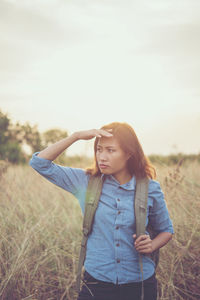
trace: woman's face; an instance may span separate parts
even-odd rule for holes
[[[131,156],[124,152],[119,143],[117,139],[113,136],[114,137],[104,137],[100,138],[97,144],[96,158],[97,160],[98,166],[101,172],[101,173],[106,174],[119,175],[128,173],[127,165],[127,161],[129,158]]]

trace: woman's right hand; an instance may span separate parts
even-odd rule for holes
[[[110,132],[112,132],[112,129],[105,130],[101,129],[90,129],[92,130],[80,131],[75,133],[78,139],[81,140],[89,140],[96,137],[98,138],[105,137],[111,137],[114,135]]]

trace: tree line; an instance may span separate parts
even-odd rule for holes
[[[27,163],[33,153],[41,150],[53,143],[59,140],[68,136],[68,132],[60,129],[50,129],[42,133],[38,131],[37,125],[31,126],[27,121],[25,124],[21,124],[18,122],[14,124],[7,115],[0,111],[0,160],[4,160],[15,164],[22,163]],[[172,154],[167,156],[161,155],[149,155],[149,158],[153,164],[175,165],[181,163],[184,161],[192,162],[190,161],[196,161],[200,162],[200,154],[191,154],[187,155],[182,153]],[[81,161],[89,159],[85,157],[85,158],[76,156],[69,161],[66,156],[64,151],[57,159],[56,162],[62,164],[70,164],[77,160]],[[27,147],[29,151],[27,153]]]
[[[5,160],[14,164],[21,163],[27,163],[33,153],[41,150],[53,143],[63,138],[68,136],[68,132],[63,130],[57,129],[50,129],[42,133],[38,131],[37,125],[31,126],[28,121],[24,124],[21,124],[18,122],[14,124],[8,116],[1,111],[0,112],[0,160]],[[59,163],[64,162],[65,158],[65,153],[59,156]]]

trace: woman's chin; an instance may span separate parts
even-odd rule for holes
[[[111,170],[105,169],[101,169],[100,167],[100,172],[103,174],[109,175],[112,174]]]

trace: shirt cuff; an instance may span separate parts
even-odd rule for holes
[[[52,161],[50,160],[45,159],[41,157],[38,157],[38,154],[41,152],[35,152],[32,156],[32,157],[29,162],[29,165],[34,168],[36,167],[37,169],[49,167],[52,163]]]

